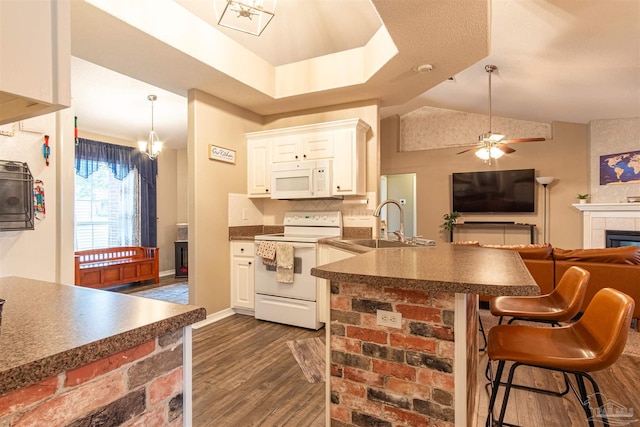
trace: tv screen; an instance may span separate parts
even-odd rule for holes
[[[535,169],[523,169],[521,170],[512,170],[477,172],[453,173],[452,178],[452,189],[453,211],[471,213],[535,213]]]

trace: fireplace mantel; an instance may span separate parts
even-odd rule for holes
[[[640,212],[640,203],[586,203],[582,204],[573,204],[572,206],[581,211],[605,211],[609,212],[630,211],[635,211]]]
[[[584,203],[571,205],[583,213],[583,248],[604,248],[606,245],[605,230],[617,230],[640,231],[640,203]]]

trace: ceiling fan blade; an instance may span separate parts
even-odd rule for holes
[[[511,139],[501,141],[504,143],[514,143],[529,142],[544,141],[547,139],[543,138],[517,138],[515,139]]]
[[[516,150],[512,148],[507,145],[502,144],[502,145],[497,146],[497,148],[504,152],[506,154],[510,154],[516,151]]]
[[[478,146],[469,148],[455,154],[461,154],[469,152],[475,150],[479,149],[481,147],[476,147]]]

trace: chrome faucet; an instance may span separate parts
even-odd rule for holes
[[[400,213],[400,229],[393,232],[398,238],[401,242],[405,242],[406,240],[404,233],[404,209],[400,203],[396,200],[391,199],[387,199],[379,204],[376,208],[373,215],[376,217],[380,217],[382,207],[387,204],[391,203],[396,205],[399,209]]]

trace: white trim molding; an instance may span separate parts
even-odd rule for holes
[[[573,204],[572,206],[583,212],[583,248],[602,248],[606,247],[605,234],[605,230],[613,230],[640,231],[640,203],[588,203],[584,204]]]

